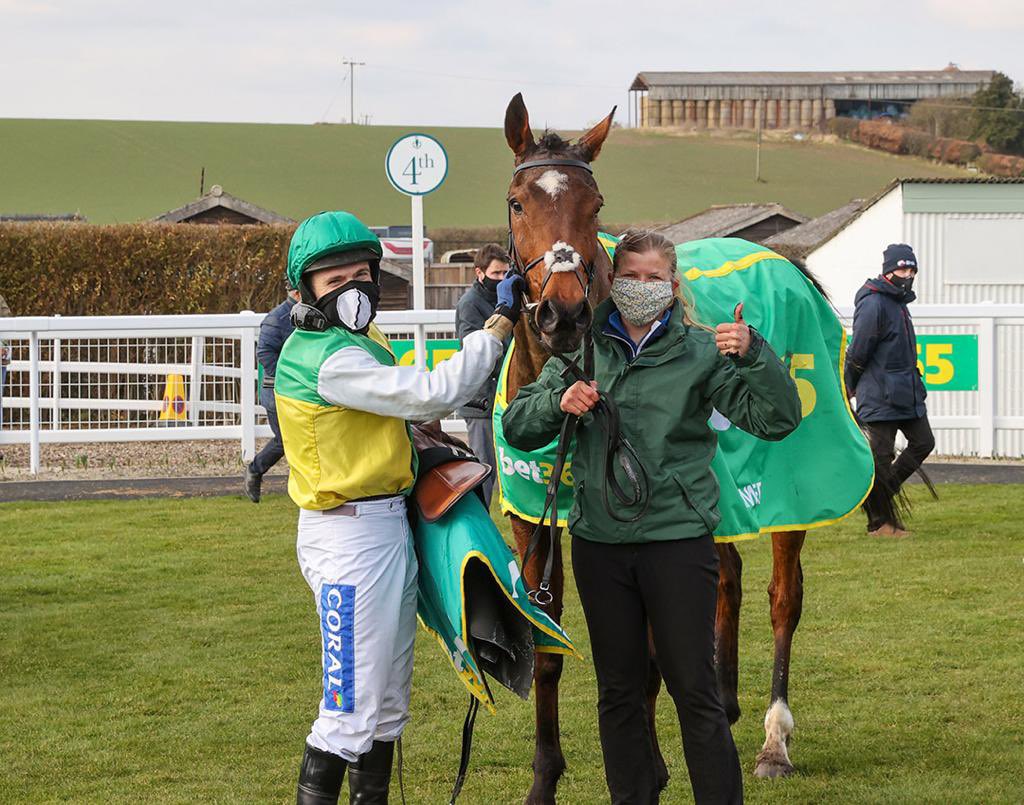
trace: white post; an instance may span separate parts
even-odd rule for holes
[[[979,345],[978,368],[979,378],[979,406],[980,430],[978,444],[980,457],[992,457],[995,449],[995,418],[997,399],[996,387],[997,379],[995,352],[996,342],[996,320],[994,316],[978,320]]]
[[[62,342],[60,338],[55,338],[52,342],[52,398],[51,421],[51,430],[60,430],[60,423],[61,383],[61,356]]]
[[[423,197],[419,195],[411,195],[411,208],[413,251],[413,308],[418,311],[425,310],[425,271],[423,246],[424,236],[423,207]],[[422,325],[417,325],[415,332],[415,366],[421,370],[426,369],[425,333]]]
[[[29,382],[30,400],[30,472],[38,475],[40,468],[40,422],[39,399],[40,394],[39,373],[39,341],[37,332],[32,331],[29,336],[29,350],[30,372]]]
[[[190,423],[194,427],[200,425],[200,406],[202,395],[202,359],[205,348],[205,338],[201,336],[193,336],[192,343],[190,389],[188,406]]]
[[[241,333],[241,392],[240,396],[241,410],[241,446],[243,462],[250,463],[255,456],[255,392],[256,374],[255,367],[256,357],[255,350],[256,332],[254,328],[242,328]]]

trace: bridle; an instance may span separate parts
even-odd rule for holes
[[[649,480],[647,472],[634,448],[621,434],[618,407],[604,391],[599,391],[599,400],[593,411],[595,422],[604,432],[604,477],[602,485],[604,507],[610,518],[623,523],[634,523],[644,516],[650,504]],[[539,586],[535,589],[527,588],[528,598],[540,607],[546,607],[553,599],[550,587],[555,549],[559,529],[557,495],[562,475],[580,418],[566,413],[559,434],[555,461],[547,487],[543,510],[522,558],[523,568],[541,544],[543,534],[547,534],[547,554]],[[583,368],[568,354],[554,350],[545,344],[533,316],[528,313],[525,317],[543,349],[565,365],[561,374],[568,386],[577,381],[589,382],[594,376],[594,348],[590,327],[584,333],[582,347]],[[512,229],[511,208],[508,209],[508,251],[511,262],[511,272],[523,277],[525,308],[531,308],[525,289],[528,272],[542,262],[546,254],[524,264],[516,248]],[[514,169],[512,177],[529,168],[555,166],[580,168],[592,174],[592,167],[582,160],[550,158],[524,162]],[[580,257],[586,280],[581,277],[577,267],[573,272],[581,284],[587,304],[594,277],[594,261],[587,262]],[[632,515],[622,516],[610,502],[608,492],[609,486],[620,507],[635,509]],[[628,481],[629,490],[624,489],[615,476],[615,465],[621,468]],[[549,268],[541,284],[541,295],[554,272]]]
[[[508,211],[508,251],[511,261],[511,273],[522,275],[525,287],[530,271],[545,260],[546,252],[524,264],[517,250],[512,229],[512,213],[510,205]],[[593,171],[589,163],[581,160],[562,158],[548,158],[528,161],[515,167],[512,174],[513,178],[524,170],[541,167],[572,167],[581,169],[592,175]],[[590,289],[593,282],[595,268],[593,260],[588,262],[580,255],[584,278],[580,276],[578,268],[573,270],[574,275],[580,283],[586,299],[589,300]],[[542,296],[547,284],[555,272],[549,269],[542,280],[540,296]],[[532,321],[532,316],[528,316],[532,327],[536,330],[536,324]]]

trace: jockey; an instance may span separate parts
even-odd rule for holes
[[[381,246],[377,237],[350,212],[322,212],[300,223],[290,243],[287,274],[302,296],[292,313],[297,328],[285,344],[276,369],[275,396],[285,452],[290,466],[288,493],[299,508],[297,552],[300,569],[314,595],[321,626],[323,695],[305,747],[297,789],[298,805],[336,803],[347,767],[351,803],[387,803],[394,745],[408,720],[417,602],[417,562],[407,521],[405,497],[415,482],[417,462],[406,421],[439,419],[472,398],[489,375],[519,312],[518,278],[503,281],[497,307],[483,329],[467,336],[460,351],[428,373],[396,364],[387,339],[373,323],[379,298]]]

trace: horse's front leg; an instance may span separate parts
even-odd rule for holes
[[[715,663],[720,699],[731,725],[740,718],[740,708],[738,700],[738,657],[739,621],[742,593],[742,558],[733,543],[717,543],[717,548],[720,561],[718,595],[715,628]]]
[[[558,781],[566,767],[560,743],[558,703],[558,689],[564,657],[560,654],[537,652],[535,656],[535,753],[532,765],[534,776],[533,784],[525,801],[526,805],[554,805]],[[550,591],[554,599],[543,610],[560,624],[563,607],[564,579],[561,543],[556,541]],[[539,586],[547,553],[547,543],[544,539],[523,571],[524,580],[531,590]],[[510,517],[520,559],[524,555],[535,526],[514,517]]]
[[[788,684],[792,639],[800,619],[802,609],[803,583],[800,553],[805,539],[806,531],[773,533],[773,569],[769,592],[775,651],[770,705],[765,717],[766,740],[757,757],[755,775],[759,777],[776,777],[789,775],[794,769],[788,754],[788,743],[794,727],[794,721],[788,703]]]

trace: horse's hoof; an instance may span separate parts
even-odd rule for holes
[[[760,778],[769,778],[786,777],[794,772],[794,767],[787,757],[779,752],[770,750],[764,750],[757,756],[754,776]]]

